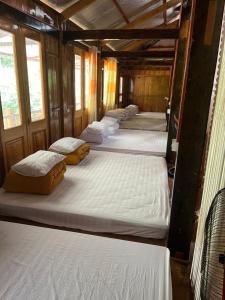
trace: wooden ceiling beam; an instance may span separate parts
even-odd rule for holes
[[[175,54],[174,50],[169,50],[163,51],[165,50],[160,51],[158,50],[156,51],[153,50],[149,51],[140,51],[136,52],[124,51],[105,51],[101,52],[101,58],[113,57],[118,58],[141,58],[139,57],[146,58],[172,58],[176,55]]]
[[[152,66],[168,66],[168,67],[173,65],[173,60],[169,61],[165,61],[164,60],[160,61],[151,61],[137,62],[129,61],[123,62],[119,62],[119,66],[122,68],[129,69],[135,69],[143,67]]]
[[[122,8],[117,1],[118,0],[112,0],[117,9],[126,23],[129,24],[130,23],[129,20],[125,14]]]
[[[131,51],[139,48],[145,44],[146,42],[146,40],[135,40],[127,45],[120,48],[121,51]],[[177,16],[176,19],[174,18],[166,24],[162,24],[156,27],[157,28],[163,29],[168,28],[175,28],[178,23],[177,22],[179,18],[179,15],[177,19]]]
[[[127,28],[132,28],[141,24],[147,21],[151,18],[159,14],[160,13],[162,13],[168,9],[173,7],[179,4],[181,4],[181,0],[171,0],[167,2],[166,2],[154,9],[138,17],[134,20],[122,28],[124,28],[129,29]]]
[[[98,30],[92,30],[70,31],[64,31],[63,34],[63,38],[64,42],[67,42],[75,40],[79,41],[80,40],[108,40],[131,39],[177,39],[179,36],[179,30],[177,29],[158,29],[152,28],[154,29],[120,29]]]
[[[65,21],[66,20],[70,18],[77,13],[94,2],[97,0],[81,0],[73,4],[67,8],[63,11],[62,12],[61,14],[63,15]]]

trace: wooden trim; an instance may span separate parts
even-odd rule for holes
[[[169,67],[173,65],[173,61],[172,60],[170,61],[141,61],[143,62],[137,61],[133,61],[121,62],[119,63],[122,69],[123,68],[131,69],[135,68],[135,69],[148,66],[167,66]]]
[[[63,38],[64,42],[67,42],[77,40],[77,41],[82,40],[100,40],[109,39],[107,40],[116,39],[175,39],[179,38],[179,29],[158,29],[155,28],[151,29],[119,29],[97,30],[90,30],[64,31],[63,34]]]
[[[2,2],[0,2],[0,16],[6,18],[23,26],[25,26],[33,30],[50,34],[58,38],[59,32],[56,28],[51,26],[48,24],[38,20],[37,18],[29,15],[21,11],[14,8],[13,7]]]
[[[62,12],[62,14],[64,18],[64,20],[66,20],[70,18],[77,13],[94,2],[97,0],[81,0],[79,1],[78,1],[67,8]]]
[[[124,19],[127,24],[131,23],[129,21],[129,20],[125,14],[119,3],[118,4],[117,0],[112,0],[120,14],[121,14],[122,18]]]
[[[114,52],[105,51],[101,52],[101,58],[111,57],[122,58],[136,58],[140,57],[149,58],[173,58],[175,54],[175,52],[170,50],[164,51],[156,51],[153,50],[149,51],[140,51],[136,52],[124,51],[112,51]]]

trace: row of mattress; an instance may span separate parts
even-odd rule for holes
[[[170,214],[170,206],[166,161],[162,158],[153,156],[139,155],[141,156],[119,153],[114,153],[98,151],[93,151],[87,156],[90,148],[84,141],[72,138],[64,138],[51,145],[50,150],[55,152],[40,151],[44,157],[41,164],[41,157],[36,153],[25,159],[14,166],[8,175],[3,189],[0,190],[0,214],[32,220],[41,223],[89,231],[122,234],[128,234],[147,238],[164,239],[168,230]],[[79,165],[65,168],[62,159],[68,164]],[[36,194],[51,194],[42,196],[38,195],[31,195],[32,192]],[[50,161],[51,168],[45,169]],[[31,173],[26,172],[30,167]],[[137,144],[135,137],[133,141]],[[55,162],[54,167],[51,162]],[[27,194],[19,194],[23,192]]]
[[[172,299],[172,293],[170,273],[170,261],[168,249],[161,247],[65,231],[4,222],[0,222],[0,270],[1,274],[0,291],[0,299],[107,299]],[[60,184],[48,195],[36,195],[6,192],[1,188],[0,193],[0,214],[6,216],[17,217],[38,222],[44,224],[73,229],[80,229],[93,232],[107,232],[122,235],[126,234],[150,238],[162,239],[166,237],[169,224],[170,208],[166,161],[161,157],[106,152],[89,150],[76,152],[83,144],[75,150],[70,148],[65,154],[65,140],[54,144],[51,150],[65,156],[63,162],[68,164]],[[13,171],[28,172],[19,175],[29,175],[30,169],[20,163]],[[45,164],[41,168],[44,177],[48,175]]]
[[[90,144],[92,149],[96,150],[105,151],[136,154],[153,155],[161,156],[165,157],[167,144],[167,132],[158,130],[154,130],[154,125],[151,130],[135,130],[134,128],[141,129],[137,126],[142,122],[147,123],[151,128],[151,124],[156,122],[160,122],[165,123],[165,116],[158,113],[151,113],[150,115],[145,113],[135,115],[135,123],[138,123],[133,128],[129,129],[119,129],[119,127],[126,128],[126,126],[120,120],[120,124],[118,123],[120,119],[115,117],[116,113],[113,111],[110,115],[106,115],[100,122],[94,122],[87,127],[81,134],[80,138],[84,140]],[[128,122],[132,121],[131,117]],[[146,116],[148,117],[142,117],[142,115]],[[115,110],[116,112],[119,110]]]

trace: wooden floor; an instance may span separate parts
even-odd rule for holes
[[[193,300],[192,296],[189,277],[190,271],[190,264],[189,264],[185,262],[179,261],[172,258],[171,261],[172,284],[173,288],[173,300]]]

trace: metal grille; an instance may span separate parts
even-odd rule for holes
[[[201,300],[221,300],[223,296],[224,271],[224,267],[223,263],[224,261],[225,247],[225,188],[217,193],[213,201],[208,214],[205,225],[204,240],[201,267]]]

